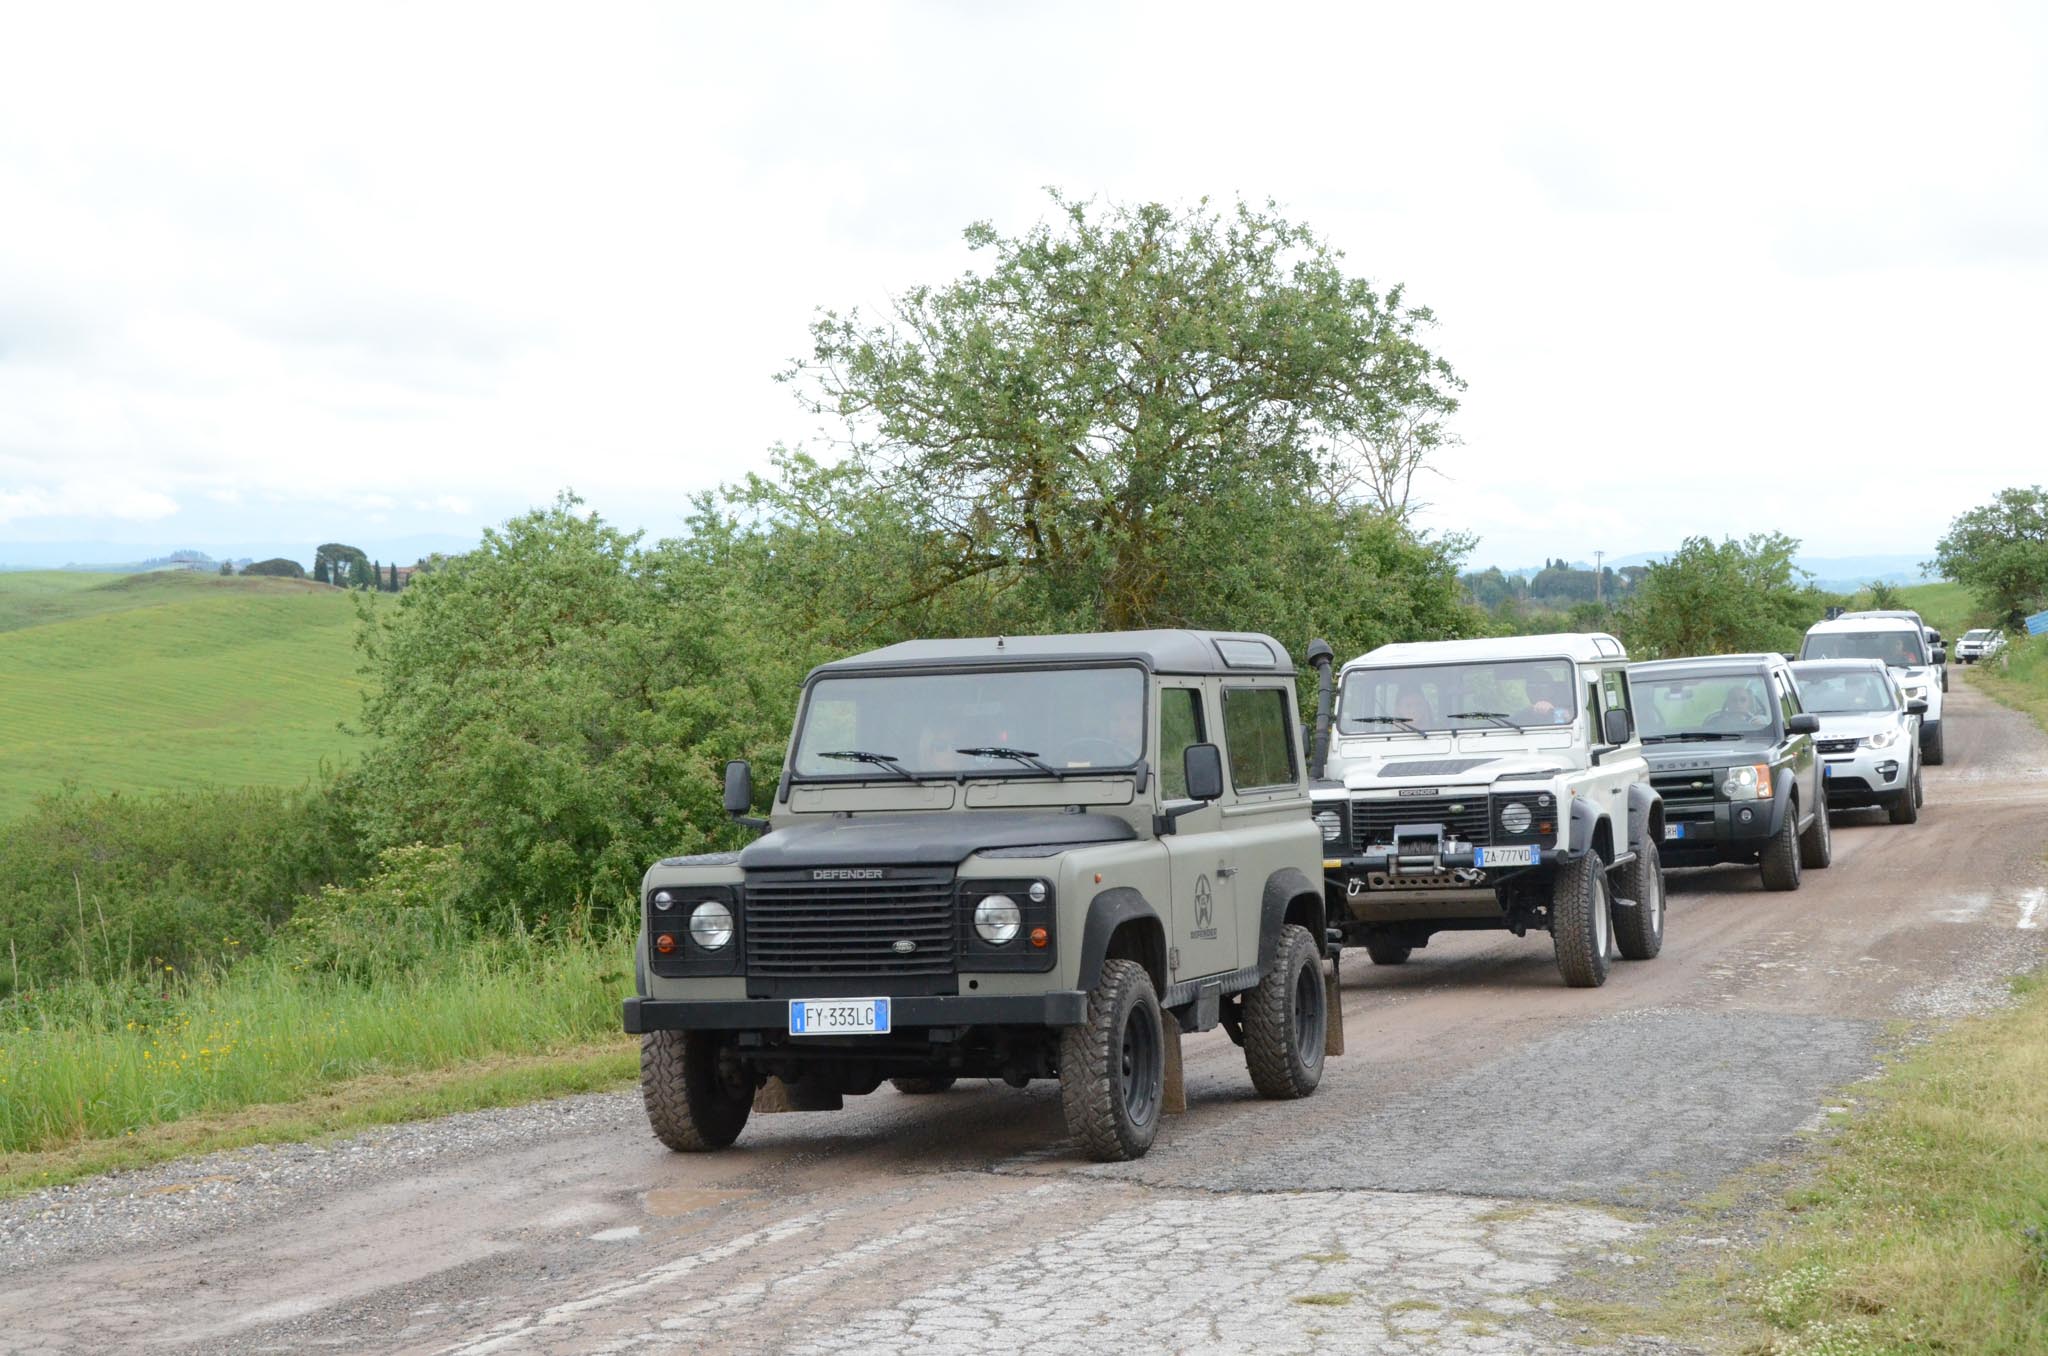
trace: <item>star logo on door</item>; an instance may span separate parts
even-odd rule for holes
[[[1197,877],[1194,890],[1194,905],[1196,926],[1198,930],[1207,930],[1213,927],[1213,898],[1208,875],[1204,874]]]

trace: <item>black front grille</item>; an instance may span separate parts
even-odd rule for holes
[[[958,944],[954,883],[951,871],[891,870],[883,880],[818,881],[807,871],[748,872],[743,908],[747,969],[750,976],[809,979],[840,977],[944,975],[954,973]]]
[[[1817,740],[1815,746],[1818,753],[1825,755],[1836,755],[1853,753],[1859,746],[1860,740],[1856,738]]]
[[[1707,769],[1685,772],[1652,774],[1652,787],[1662,799],[1668,811],[1675,808],[1711,807],[1716,799],[1717,770]]]
[[[1395,827],[1403,825],[1443,824],[1446,836],[1479,846],[1490,843],[1487,793],[1477,790],[1468,796],[1355,799],[1352,803],[1353,848],[1362,854],[1376,845],[1391,843]]]

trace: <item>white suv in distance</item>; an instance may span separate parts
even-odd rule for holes
[[[1921,715],[1928,707],[1924,699],[1908,700],[1885,664],[1873,658],[1805,661],[1791,667],[1803,705],[1821,721],[1815,740],[1821,759],[1827,803],[1831,809],[1878,807],[1886,809],[1893,824],[1913,824],[1924,800],[1918,738]]]
[[[1967,631],[1960,639],[1956,647],[1956,657],[1959,663],[1968,664],[1994,657],[2004,649],[2006,643],[2004,633],[1997,628],[1980,628]]]
[[[1875,659],[1887,665],[1907,702],[1921,701],[1927,704],[1919,730],[1921,762],[1934,767],[1944,763],[1942,719],[1943,695],[1937,666],[1939,651],[1929,646],[1923,626],[1905,616],[1847,615],[1813,625],[1805,635],[1798,657],[1800,661],[1831,659]]]

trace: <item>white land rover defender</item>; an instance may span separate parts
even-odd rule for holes
[[[1665,910],[1659,850],[1664,820],[1635,728],[1624,648],[1606,633],[1553,635],[1385,645],[1345,665],[1333,694],[1326,677],[1318,706],[1312,794],[1325,845],[1331,925],[1382,965],[1400,964],[1440,930],[1548,930],[1566,983],[1585,988],[1604,984],[1615,944],[1625,959],[1651,959],[1661,950]]]
[[[1841,659],[1879,659],[1890,668],[1907,701],[1925,701],[1927,708],[1920,723],[1921,762],[1936,767],[1945,761],[1942,715],[1944,686],[1940,667],[1947,657],[1943,648],[1930,642],[1925,628],[1913,613],[1850,613],[1815,624],[1806,633],[1797,658],[1802,661]]]

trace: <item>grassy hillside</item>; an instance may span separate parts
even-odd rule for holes
[[[153,790],[221,785],[298,784],[323,760],[346,756],[351,739],[336,726],[358,710],[353,610],[347,593],[299,581],[162,573],[121,577],[36,572],[0,574],[0,822],[22,812],[36,795],[70,782],[92,790]]]
[[[1947,643],[1952,647],[1965,630],[1985,622],[1983,610],[1973,594],[1963,585],[1947,581],[1900,588],[1905,607],[1918,611],[1926,622],[1942,633]]]

